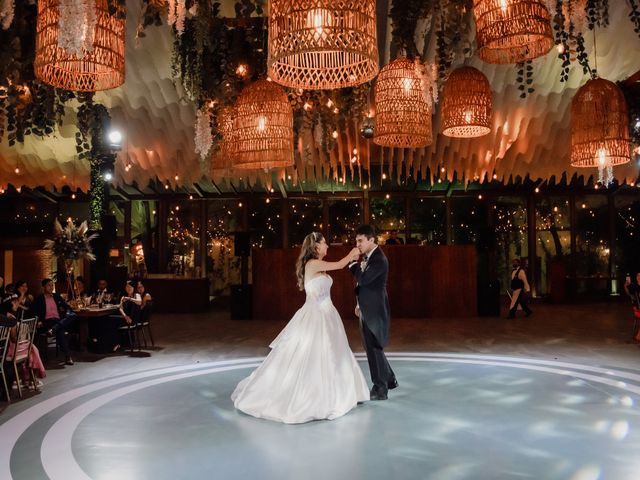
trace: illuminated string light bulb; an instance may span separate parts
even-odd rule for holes
[[[235,73],[240,77],[244,77],[247,75],[248,71],[247,65],[241,64],[236,68]]]

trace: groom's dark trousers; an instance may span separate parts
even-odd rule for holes
[[[366,350],[367,358],[372,382],[379,393],[387,393],[389,384],[395,381],[395,375],[391,368],[383,351],[383,348],[376,337],[367,326],[365,322],[360,317],[360,327],[364,345]]]

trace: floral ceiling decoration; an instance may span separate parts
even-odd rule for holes
[[[473,66],[487,78],[493,92],[493,114],[487,135],[471,139],[443,136],[443,105],[433,107],[433,144],[424,147],[400,149],[375,145],[372,139],[376,121],[370,82],[337,90],[285,90],[293,111],[294,165],[270,170],[209,170],[222,148],[218,117],[225,107],[233,106],[241,90],[267,72],[269,12],[265,1],[153,0],[126,1],[126,63],[134,67],[127,70],[127,82],[120,88],[99,92],[90,97],[73,90],[56,88],[37,80],[33,73],[37,8],[33,3],[0,1],[1,15],[15,5],[15,14],[6,31],[7,16],[2,17],[0,64],[0,185],[63,187],[75,176],[78,189],[88,189],[93,136],[80,132],[76,119],[82,110],[92,111],[102,105],[126,139],[114,167],[114,186],[136,183],[141,190],[158,181],[174,189],[210,178],[214,184],[256,183],[268,189],[283,181],[306,188],[303,182],[362,187],[369,185],[372,168],[399,183],[415,178],[432,183],[456,178],[464,182],[488,178],[507,179],[518,176],[546,179],[563,175],[592,175],[591,171],[570,167],[570,104],[577,90],[596,74],[617,83],[627,98],[634,149],[640,141],[640,129],[634,128],[639,111],[634,76],[640,69],[640,17],[637,0],[551,0],[546,3],[554,46],[549,54],[518,64],[488,64],[480,59],[475,33],[473,0],[388,0],[389,18],[377,17],[378,50],[382,66],[398,56],[419,57],[424,64],[437,67],[439,94],[451,72],[462,66]],[[195,149],[197,111],[210,115],[212,145],[204,159]],[[636,162],[628,162],[613,171],[616,180],[635,182],[638,175]],[[106,0],[109,14],[124,18],[124,0]],[[405,45],[388,42],[393,30],[401,30]],[[91,119],[97,115],[79,115]]]
[[[12,22],[14,17],[15,9],[14,0],[0,0],[0,25],[2,29],[7,30],[10,26]]]
[[[110,13],[107,0],[38,0],[34,70],[36,78],[49,85],[71,91],[85,91],[92,92],[116,88],[124,83],[125,55],[125,21],[124,14]]]

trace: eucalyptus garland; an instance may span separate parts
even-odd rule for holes
[[[520,90],[520,98],[526,98],[529,94],[534,92],[535,90],[533,86],[533,69],[532,60],[529,60],[525,62],[520,62],[516,64],[517,70],[517,75],[516,79],[518,86],[518,90]]]
[[[640,38],[640,11],[639,2],[636,0],[628,0],[631,8],[629,15],[629,19],[630,19],[634,26],[634,31]]]
[[[596,27],[605,27],[609,25],[609,4],[608,0],[587,0],[586,7],[587,17],[589,29],[592,30]]]

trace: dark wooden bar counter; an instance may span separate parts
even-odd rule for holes
[[[476,251],[474,246],[381,246],[390,263],[388,289],[392,317],[397,318],[473,317],[477,315],[477,280]],[[252,253],[253,277],[253,318],[288,320],[304,302],[305,295],[296,288],[295,264],[300,248],[284,249],[254,249]],[[329,273],[333,277],[332,298],[334,304],[344,319],[355,318],[353,311],[355,304],[354,288],[355,282],[350,272],[346,269]],[[350,249],[345,246],[330,246],[326,260],[334,261],[343,257]]]
[[[155,312],[164,313],[193,313],[206,311],[209,305],[209,280],[206,278],[187,278],[164,276],[162,274],[142,279],[146,290],[152,296],[154,304],[153,308]]]

